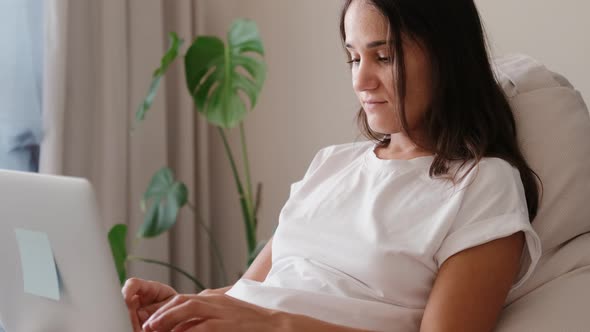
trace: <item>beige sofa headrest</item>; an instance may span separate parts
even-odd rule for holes
[[[533,226],[540,236],[544,252],[549,250],[579,235],[590,231],[590,118],[588,110],[581,96],[563,76],[552,72],[536,60],[524,55],[513,55],[495,59],[495,70],[500,84],[509,98],[516,120],[520,146],[531,168],[541,177],[544,189],[537,217],[533,222]]]

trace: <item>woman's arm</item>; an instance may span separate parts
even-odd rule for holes
[[[265,279],[269,272],[272,264],[272,236],[270,239],[252,263],[248,269],[241,278],[262,282]],[[230,288],[231,290],[232,285],[221,288],[213,289],[207,289],[198,294],[200,295],[225,294]]]
[[[267,243],[252,263],[248,269],[241,278],[257,281],[260,282],[264,281],[269,272],[271,268],[272,262],[272,236]]]
[[[277,327],[274,331],[296,332],[299,331],[311,331],[334,332],[371,332],[371,331],[342,326],[333,324],[313,318],[308,316],[292,314],[290,313],[281,312],[276,314],[278,322]]]
[[[447,259],[440,268],[430,295],[423,317],[420,331],[424,332],[471,331],[493,331],[508,293],[519,271],[520,260],[525,240],[523,232],[519,232],[510,236],[492,241],[460,252]]]
[[[143,326],[144,332],[170,332],[174,330],[197,332],[202,331],[220,331],[247,332],[251,331],[264,332],[273,332],[277,331],[286,332],[312,331],[333,332],[368,332],[363,330],[336,325],[306,316],[273,310],[245,302],[224,294],[213,294],[205,296],[180,294],[176,296],[169,302],[153,314]]]

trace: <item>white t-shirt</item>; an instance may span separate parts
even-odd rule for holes
[[[290,196],[281,212],[272,247],[272,267],[264,283],[241,279],[228,291],[228,295],[260,306],[309,316],[336,324],[379,331],[418,331],[428,297],[440,266],[449,257],[463,250],[521,231],[525,232],[526,244],[521,261],[521,270],[511,290],[520,286],[531,274],[541,255],[540,240],[530,225],[523,187],[518,170],[499,158],[486,158],[454,186],[449,180],[429,178],[428,172],[433,156],[404,160],[381,160],[374,153],[375,144],[369,141],[325,147],[316,155],[303,179],[292,185]]]

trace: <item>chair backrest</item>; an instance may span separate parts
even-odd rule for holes
[[[590,232],[590,115],[580,93],[562,76],[549,70],[539,62],[530,57],[522,55],[512,55],[495,59],[495,70],[499,81],[509,99],[515,116],[520,145],[529,164],[542,180],[543,186],[542,198],[537,216],[533,222],[533,226],[540,236],[544,253],[583,233]]]

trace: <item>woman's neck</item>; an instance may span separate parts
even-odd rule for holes
[[[387,145],[380,146],[375,149],[376,156],[382,159],[412,159],[418,157],[432,155],[432,152],[419,146],[405,134],[401,132],[390,135],[390,139]],[[422,135],[412,135],[418,139]]]

